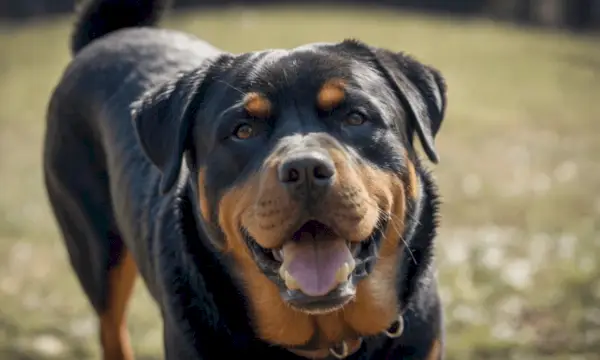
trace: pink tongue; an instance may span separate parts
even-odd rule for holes
[[[352,255],[344,239],[315,239],[309,234],[302,234],[299,241],[291,241],[283,246],[283,266],[296,281],[302,292],[310,296],[321,296],[325,295],[332,290],[338,284],[336,280],[336,273],[344,263],[352,261]]]

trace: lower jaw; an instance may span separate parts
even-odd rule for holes
[[[332,352],[333,348],[304,348],[297,347],[293,348],[285,348],[296,355],[310,359],[322,359],[341,358],[340,355],[334,356]],[[345,347],[340,348],[338,347],[335,351],[339,354],[344,354],[343,357],[344,358],[351,356],[359,350],[362,344],[362,339],[360,338],[349,340],[345,340],[343,343]]]
[[[337,287],[327,294],[322,296],[308,296],[304,294],[299,290],[292,290],[286,289],[280,291],[281,296],[284,301],[293,308],[299,311],[312,315],[320,315],[338,311],[351,301],[353,300],[356,294],[356,284],[354,280],[354,276],[351,276],[350,280],[337,286]]]

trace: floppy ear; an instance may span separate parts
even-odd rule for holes
[[[136,102],[132,106],[132,117],[137,137],[145,155],[162,173],[160,189],[163,194],[169,191],[174,185],[178,177],[184,152],[191,147],[191,129],[197,112],[198,104],[210,66],[208,63],[206,66],[181,74],[177,77],[164,83],[145,94]]]
[[[445,114],[446,104],[446,84],[444,78],[437,69],[423,64],[411,57],[402,53],[395,53],[381,49],[374,49],[373,53],[377,63],[384,75],[388,78],[399,98],[411,114],[412,121],[409,127],[409,140],[412,145],[412,131],[416,130],[428,158],[434,163],[439,163],[439,157],[436,151],[434,139],[440,127]]]

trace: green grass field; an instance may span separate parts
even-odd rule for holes
[[[231,51],[238,52],[268,47],[292,47],[306,42],[339,40],[352,36],[374,44],[406,51],[444,71],[449,85],[449,109],[437,142],[442,162],[434,170],[444,197],[442,229],[438,239],[437,258],[447,319],[448,360],[510,359],[553,360],[597,359],[600,351],[600,53],[599,38],[518,29],[482,21],[455,22],[387,11],[315,9],[287,9],[255,10],[234,9],[201,13],[191,12],[170,16],[165,25],[189,31]],[[0,26],[0,239],[0,359],[98,359],[96,321],[70,269],[42,184],[40,159],[45,110],[49,94],[70,58],[67,48],[72,18],[19,26]],[[139,282],[129,317],[133,344],[140,360],[161,358],[161,330],[158,313]]]

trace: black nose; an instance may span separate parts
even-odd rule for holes
[[[283,161],[280,165],[278,169],[279,180],[286,185],[298,185],[306,183],[310,185],[321,187],[329,186],[333,182],[333,178],[335,174],[335,167],[332,160],[326,155],[315,151],[311,151],[293,155]]]

